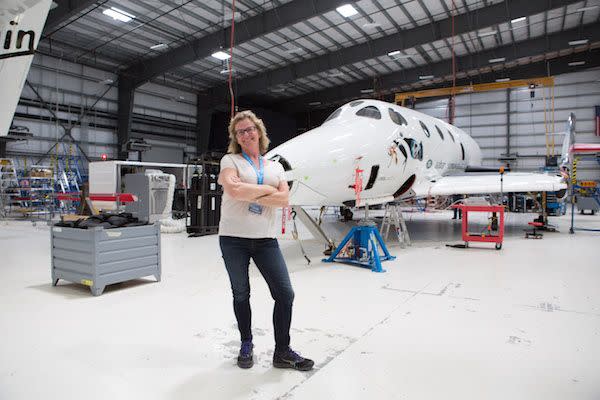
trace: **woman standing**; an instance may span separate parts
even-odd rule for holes
[[[275,301],[273,316],[275,343],[273,366],[279,368],[292,368],[303,371],[311,370],[315,362],[299,355],[290,348],[290,328],[294,295],[286,265],[276,239],[276,208],[288,206],[289,189],[284,177],[284,170],[280,164],[263,158],[270,143],[263,122],[252,111],[244,111],[236,114],[231,120],[228,128],[230,141],[228,151],[221,161],[221,170],[218,181],[224,187],[219,228],[219,237],[222,254],[231,283],[234,311],[241,337],[241,348],[236,362],[240,368],[250,368],[254,364],[251,325],[250,290],[248,269],[251,257],[267,283],[272,296]]]

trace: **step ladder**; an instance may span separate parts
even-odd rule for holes
[[[381,234],[384,239],[388,238],[391,229],[392,229],[401,247],[403,248],[411,245],[410,237],[399,205],[394,203],[388,203],[386,205],[381,227]]]
[[[81,191],[80,190],[82,182],[82,177],[79,168],[79,156],[70,156],[66,157],[62,156],[57,159],[58,168],[55,173],[56,179],[56,185],[60,187],[60,191],[64,193]]]

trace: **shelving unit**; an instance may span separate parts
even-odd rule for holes
[[[26,175],[19,177],[19,188],[21,195],[17,198],[20,202],[21,208],[16,210],[26,216],[37,216],[52,215],[55,209],[54,198],[54,176],[51,168],[47,166],[32,166],[26,171]]]
[[[13,159],[3,158],[0,161],[0,217],[3,217],[10,213],[13,207],[14,206],[19,204],[18,198],[20,197],[19,183]]]

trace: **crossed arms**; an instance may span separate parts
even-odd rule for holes
[[[289,203],[289,188],[286,181],[282,180],[277,188],[269,185],[262,185],[246,183],[242,182],[239,177],[236,170],[232,168],[225,168],[219,173],[218,183],[222,185],[226,193],[237,200],[253,202],[266,206],[279,207],[286,207]]]

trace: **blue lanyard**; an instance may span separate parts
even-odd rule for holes
[[[254,170],[257,176],[257,182],[259,185],[263,184],[264,178],[264,170],[263,157],[259,155],[259,167],[258,171],[256,167],[249,156],[244,152],[242,152],[243,157],[248,161]]]

